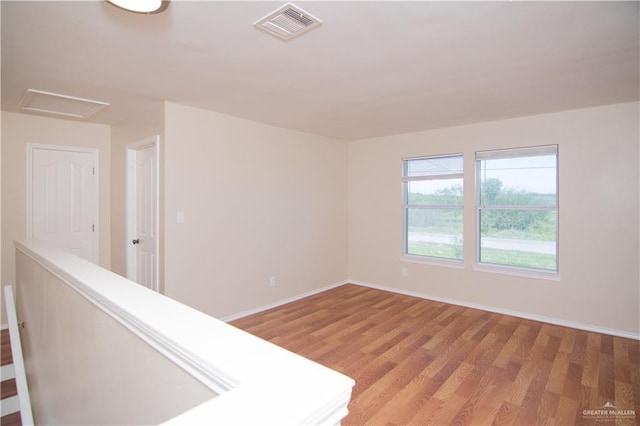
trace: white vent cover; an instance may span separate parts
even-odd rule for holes
[[[284,40],[288,40],[310,30],[319,26],[323,22],[291,3],[287,4],[261,19],[255,22],[254,26],[270,33]]]
[[[34,112],[46,113],[84,119],[88,118],[104,108],[109,106],[109,103],[97,101],[75,97],[32,89],[28,89],[18,106],[21,109]]]

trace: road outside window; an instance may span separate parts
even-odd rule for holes
[[[481,152],[476,153],[477,211],[478,230],[478,263],[483,264],[495,265],[550,272],[558,272],[558,185],[557,172],[558,154],[557,145],[539,147]]]
[[[405,159],[403,163],[404,255],[461,261],[463,257],[463,156],[458,154],[445,156]]]

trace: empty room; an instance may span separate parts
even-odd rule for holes
[[[640,403],[640,2],[226,1],[87,1],[1,1],[1,134],[2,424],[180,424],[509,425],[638,424]]]

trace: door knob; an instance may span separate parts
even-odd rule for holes
[[[139,239],[135,239],[131,242],[135,245],[135,244],[139,244],[140,242],[140,240]]]

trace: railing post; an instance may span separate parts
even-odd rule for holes
[[[18,323],[15,306],[12,286],[6,285],[4,288],[5,300],[11,345],[11,350],[13,359],[15,374],[15,378],[20,408],[21,420],[23,426],[31,426],[34,424],[32,414],[23,356],[22,351],[20,335],[18,327]]]

